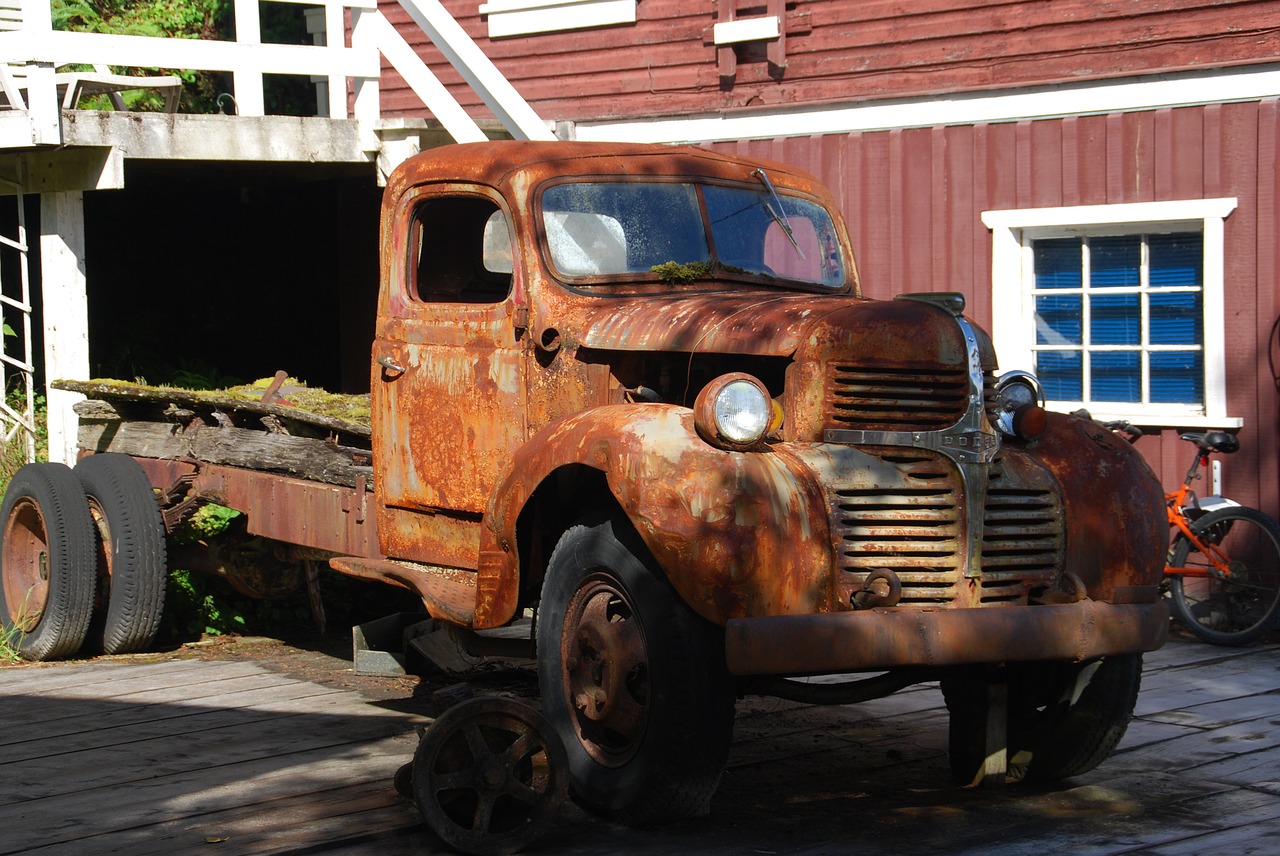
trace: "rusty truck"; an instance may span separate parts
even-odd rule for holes
[[[389,180],[382,202],[376,332],[371,348],[369,422],[305,412],[275,388],[253,402],[99,383],[62,384],[84,393],[77,465],[30,464],[15,477],[3,505],[1,618],[33,660],[67,656],[89,639],[100,650],[131,650],[150,641],[173,548],[167,534],[207,503],[241,511],[249,535],[272,549],[237,558],[224,550],[214,564],[252,590],[253,555],[282,557],[415,592],[433,620],[468,637],[522,624],[535,657],[542,714],[564,744],[575,798],[593,810],[638,823],[706,812],[730,748],[736,698],[759,693],[819,704],[850,704],[938,680],[950,711],[950,766],[963,781],[994,775],[1056,780],[1100,764],[1124,733],[1139,689],[1142,654],[1163,644],[1169,620],[1160,592],[1165,533],[1162,488],[1133,447],[1085,416],[1048,412],[1034,374],[1000,368],[988,334],[966,314],[963,295],[943,290],[866,300],[836,199],[814,177],[792,167],[689,147],[500,141],[435,148],[407,160]]]

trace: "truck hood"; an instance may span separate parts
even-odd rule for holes
[[[648,296],[641,298],[593,301],[586,314],[577,316],[583,322],[580,345],[597,350],[664,351],[790,356],[808,360],[856,358],[862,363],[930,368],[940,366],[967,367],[969,349],[964,334],[947,308],[917,300],[867,300],[846,295],[817,295],[753,291],[739,294],[729,292]],[[988,336],[979,332],[975,344],[983,369],[994,369],[997,363]]]
[[[600,350],[665,351],[750,354],[784,356],[792,354],[800,347],[808,330],[820,319],[867,305],[867,301],[847,295],[826,296],[786,292],[774,293],[755,290],[741,294],[726,292],[695,294],[653,295],[592,301],[581,316],[580,345]]]

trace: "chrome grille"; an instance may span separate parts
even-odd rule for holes
[[[900,605],[973,606],[1024,602],[1031,591],[1053,585],[1060,570],[1064,542],[1061,507],[1049,475],[1024,455],[1004,454],[991,467],[985,508],[981,579],[969,586],[962,569],[964,551],[963,512],[957,497],[962,496],[958,474],[947,460],[928,452],[905,450],[897,454],[877,456],[890,467],[878,469],[874,484],[858,484],[858,476],[831,489],[833,537],[843,570],[854,575],[858,584],[875,568],[889,568],[903,583]]]
[[[825,400],[829,403],[825,428],[872,430],[939,430],[955,423],[965,414],[968,398],[968,376],[966,368],[921,370],[906,368],[872,368],[834,365],[829,370]]]

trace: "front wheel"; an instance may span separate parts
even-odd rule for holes
[[[734,695],[723,657],[723,631],[694,614],[658,573],[634,530],[624,522],[607,521],[572,527],[562,536],[549,561],[538,613],[539,686],[544,712],[566,747],[574,796],[587,807],[635,824],[663,822],[705,813],[726,761],[731,737]]]
[[[987,683],[994,680],[1008,682],[1007,745],[1010,774],[1016,778],[1051,781],[1087,773],[1106,759],[1125,734],[1139,692],[1143,657],[1139,654],[1109,656],[1086,664],[1049,662],[1016,664],[988,675],[961,673],[942,679],[942,691],[951,717],[949,754],[952,771],[958,780],[970,782],[983,762],[986,742],[986,715]]]
[[[1217,547],[1227,557],[1228,569],[1226,573],[1214,568],[1205,554],[1193,546],[1190,540],[1180,534],[1171,552],[1171,565],[1202,570],[1203,574],[1170,576],[1171,611],[1181,624],[1203,641],[1222,646],[1243,645],[1260,638],[1280,623],[1280,524],[1260,511],[1244,507],[1227,507],[1208,513],[1192,523],[1192,531],[1202,540]]]

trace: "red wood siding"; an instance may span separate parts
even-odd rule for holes
[[[1000,124],[886,131],[794,139],[716,144],[713,148],[780,160],[809,169],[838,191],[849,226],[866,295],[886,299],[900,292],[954,290],[967,294],[970,315],[988,328],[991,321],[991,235],[979,219],[983,210],[1068,206],[1236,196],[1239,206],[1226,220],[1226,320],[1228,413],[1243,418],[1242,452],[1224,460],[1224,491],[1241,502],[1255,503],[1280,517],[1277,390],[1267,356],[1280,353],[1270,331],[1280,309],[1277,243],[1280,239],[1280,105],[1269,101]],[[1144,438],[1138,443],[1167,486],[1182,480],[1192,449],[1170,430]]]
[[[762,0],[639,0],[635,25],[533,35],[490,41],[478,10],[481,0],[443,0],[444,5],[544,119],[595,120],[863,100],[1110,78],[1157,72],[1274,61],[1280,53],[1280,0],[911,0],[798,0],[786,4],[786,68],[770,68],[761,50],[742,49],[734,79],[722,83],[711,34],[718,3],[736,3],[741,14],[761,14]],[[380,8],[416,48],[460,102],[480,118],[488,113],[395,2],[383,2]],[[383,74],[383,115],[424,116],[424,107],[393,71]]]

